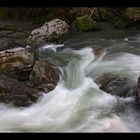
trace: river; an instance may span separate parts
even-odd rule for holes
[[[107,26],[105,29],[96,32],[82,33],[74,33],[70,39],[63,44],[59,45],[50,44],[41,47],[38,52],[39,57],[48,60],[57,65],[58,65],[62,73],[58,84],[54,90],[40,98],[38,102],[27,108],[16,108],[2,104],[0,104],[0,131],[3,132],[139,132],[140,130],[140,120],[139,122],[140,111],[139,107],[135,107],[132,103],[135,98],[131,97],[124,98],[111,95],[99,89],[99,86],[95,83],[95,79],[106,73],[115,73],[129,77],[135,85],[140,74],[140,32],[132,30],[116,30]],[[102,50],[98,57],[94,56],[97,54],[94,50],[98,48]]]

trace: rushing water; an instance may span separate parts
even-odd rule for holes
[[[137,80],[137,79],[140,74],[140,46],[139,48],[140,40],[140,34],[135,31],[125,31],[107,30],[107,31],[91,33],[74,34],[73,37],[64,44],[60,45],[47,45],[40,48],[38,53],[40,57],[48,60],[55,64],[57,64],[62,72],[60,80],[56,88],[48,94],[44,94],[38,101],[37,103],[27,108],[16,108],[7,106],[3,104],[0,104],[0,131],[3,132],[127,132],[140,131],[140,120],[139,122],[140,109],[135,107],[131,102],[133,102],[133,97],[122,98],[111,95],[100,90],[98,86],[94,81],[97,78],[105,73],[111,72],[116,73],[123,75],[128,76],[135,85]],[[102,53],[96,58],[94,49],[99,48],[103,49]]]

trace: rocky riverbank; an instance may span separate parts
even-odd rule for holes
[[[0,27],[1,31],[0,32],[1,36],[0,41],[0,89],[0,102],[6,103],[17,106],[28,106],[37,101],[38,98],[42,95],[41,92],[47,93],[55,88],[59,80],[59,75],[60,73],[58,68],[45,60],[40,60],[36,58],[35,60],[34,55],[34,50],[33,52],[31,48],[34,46],[27,46],[30,45],[26,40],[32,30],[33,26],[35,30],[37,25],[32,25],[25,23],[21,22],[22,28],[20,28],[19,24],[21,23],[14,21],[2,21],[1,19],[0,23]],[[53,31],[51,26],[45,33],[49,37],[48,33],[53,32],[51,33],[55,32],[56,29],[53,25]],[[60,30],[61,34],[64,30]],[[59,39],[59,35],[58,33],[58,37]],[[48,42],[44,42],[44,44],[46,43]]]
[[[74,8],[70,10],[70,15],[73,15],[74,19],[71,23],[57,18],[46,22],[43,24],[35,24],[27,22],[22,22],[11,20],[0,20],[0,86],[0,91],[2,91],[0,94],[0,101],[5,103],[12,104],[18,106],[27,106],[37,101],[37,99],[41,96],[41,92],[47,93],[55,88],[59,80],[60,72],[58,68],[49,62],[45,60],[39,58],[35,58],[35,53],[38,47],[42,46],[49,43],[62,43],[66,40],[69,35],[72,24],[80,31],[90,31],[99,30],[98,21],[106,20],[105,16],[112,16],[111,13],[116,15],[116,10],[105,8],[80,8],[78,9]],[[138,101],[137,97],[139,97],[139,81],[137,85],[132,85],[134,86],[128,84],[128,78],[124,77],[109,74],[105,75],[96,79],[97,84],[101,85],[99,88],[113,95],[122,96],[120,97],[136,96],[136,100]],[[120,17],[121,20],[128,19],[130,19],[131,23],[137,23],[134,25],[138,25],[139,21],[138,9],[134,9],[129,9],[121,9],[117,12],[123,12],[124,15]],[[132,27],[131,24],[127,25],[124,27]],[[127,12],[131,13],[132,15],[128,15]],[[120,20],[117,20],[116,23],[120,21]],[[132,10],[135,12],[129,12]],[[105,14],[103,17],[103,13]],[[116,25],[113,27],[117,27]],[[22,92],[19,91],[22,90]]]

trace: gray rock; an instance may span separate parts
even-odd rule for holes
[[[63,42],[65,39],[67,35],[69,30],[69,26],[66,22],[59,19],[54,19],[49,22],[47,22],[41,27],[32,31],[30,36],[27,39],[27,44],[31,46],[40,46],[45,44],[49,42],[50,43],[63,43]]]

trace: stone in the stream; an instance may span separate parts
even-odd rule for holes
[[[94,47],[93,52],[96,58],[100,58],[102,55],[102,57],[106,55],[107,52],[106,49],[102,48],[95,48]]]
[[[49,22],[47,22],[41,27],[32,31],[30,35],[27,39],[27,44],[34,47],[35,46],[41,46],[49,42],[50,43],[63,43],[63,42],[66,38],[67,35],[69,31],[69,26],[66,22],[59,19],[54,19]]]
[[[104,74],[104,75],[96,79],[95,82],[99,85],[100,89],[102,89],[104,91],[113,95],[116,95],[121,97],[125,97],[136,96],[137,94],[137,85],[136,85],[132,82],[127,77],[119,75],[108,73],[109,74]]]
[[[31,73],[29,77],[29,78],[33,83],[37,89],[42,90],[47,93],[48,92],[54,89],[58,82],[59,78],[59,70],[45,60],[37,60],[35,63]]]
[[[7,74],[5,75],[9,74],[7,75],[11,77],[13,76],[13,78],[17,78],[17,79],[22,81],[22,79],[24,80],[28,79],[29,75],[29,74],[31,71],[33,64],[33,59],[34,59],[33,55],[28,49],[20,47],[16,48],[3,51],[0,52],[0,73]]]
[[[19,106],[21,107],[28,106],[37,101],[37,100],[41,95],[38,90],[32,88],[14,79],[8,77],[4,75],[0,75],[0,102],[1,102],[14,105],[15,106]]]

